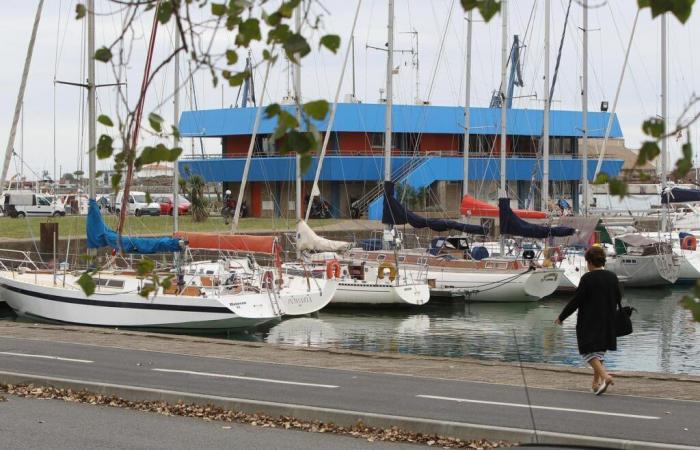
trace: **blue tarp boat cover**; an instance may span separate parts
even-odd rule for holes
[[[87,244],[88,248],[95,248],[110,247],[115,249],[119,249],[118,234],[104,223],[98,205],[94,199],[90,199],[87,219],[86,224]],[[181,251],[180,240],[172,237],[143,237],[139,238],[135,237],[122,236],[122,251],[126,253],[149,254],[155,253],[176,252]]]
[[[500,230],[501,234],[511,235],[534,238],[561,237],[573,235],[577,231],[573,228],[564,226],[554,226],[556,227],[534,224],[530,223],[522,219],[515,214],[510,207],[510,200],[507,198],[499,198],[499,208]]]
[[[662,204],[677,203],[685,203],[700,202],[700,189],[691,189],[674,187],[670,188],[663,189],[661,196],[661,200]]]
[[[390,225],[403,225],[408,223],[415,228],[429,228],[434,231],[442,232],[450,230],[458,231],[470,234],[478,234],[483,235],[487,234],[487,230],[482,226],[466,224],[452,220],[427,218],[422,217],[406,209],[394,196],[394,184],[391,182],[384,182],[384,195],[382,223]]]

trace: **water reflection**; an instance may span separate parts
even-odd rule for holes
[[[454,306],[432,305],[421,309],[397,311],[386,309],[370,313],[359,310],[338,310],[322,311],[317,318],[298,318],[286,320],[258,333],[267,342],[286,345],[406,353],[425,355],[459,357],[466,356],[494,360],[517,361],[518,355],[513,334],[517,334],[521,360],[529,362],[539,362],[582,366],[577,349],[574,320],[568,320],[561,329],[552,323],[566,302],[567,298],[554,298],[531,304],[478,304]],[[619,351],[609,354],[607,364],[616,369],[700,374],[700,344],[697,337],[700,325],[693,321],[691,313],[682,307],[680,303],[686,289],[672,290],[629,290],[624,298],[639,311],[633,317],[635,333],[618,341]]]

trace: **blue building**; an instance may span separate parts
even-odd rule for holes
[[[456,213],[459,209],[463,172],[464,108],[422,105],[393,105],[392,179],[422,194],[422,208]],[[320,178],[321,196],[332,204],[334,216],[349,217],[351,204],[355,203],[373,220],[381,217],[381,197],[376,187],[383,177],[384,119],[386,104],[343,103],[339,104]],[[188,156],[180,161],[180,172],[200,175],[209,182],[222,182],[224,189],[238,190],[251,137],[256,108],[232,108],[184,112],[179,123],[182,137],[201,138],[217,138],[221,140],[221,154],[205,157]],[[280,155],[271,136],[275,127],[274,120],[262,118],[256,139],[246,198],[251,216],[294,215],[294,156]],[[543,110],[509,109],[507,117],[507,177],[510,196],[522,202],[528,195],[533,178],[539,186],[542,162],[536,157],[542,134]],[[471,194],[491,202],[496,199],[500,176],[500,110],[493,108],[471,108],[469,181]],[[582,113],[573,111],[551,111],[550,122],[550,190],[552,197],[565,197],[578,204],[578,188],[582,174],[582,161],[579,155]],[[592,112],[588,114],[590,150],[600,145],[609,116],[607,112]],[[605,159],[601,170],[614,176],[622,170],[622,159]],[[305,193],[310,192],[317,161],[315,157],[311,167],[303,176]],[[610,139],[621,140],[622,132],[615,116]],[[592,178],[596,162],[593,157],[588,162],[588,173]],[[322,121],[316,124],[319,130],[325,130],[328,122]]]

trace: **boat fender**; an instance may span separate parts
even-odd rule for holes
[[[697,248],[697,238],[692,235],[688,235],[684,237],[683,238],[681,242],[681,249],[695,251]]]
[[[388,269],[389,271],[389,280],[394,281],[397,276],[397,271],[396,267],[392,264],[388,262],[384,262],[379,265],[378,270],[378,279],[384,279],[385,274],[385,270]]]
[[[326,279],[338,278],[342,277],[341,276],[341,267],[339,261],[335,260],[328,261],[326,268]]]

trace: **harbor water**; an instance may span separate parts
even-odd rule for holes
[[[574,315],[568,319],[561,328],[554,321],[568,300],[568,295],[530,303],[428,305],[410,310],[382,309],[333,309],[320,311],[317,318],[298,318],[288,319],[254,335],[258,339],[271,343],[297,346],[415,354],[432,356],[463,357],[515,362],[520,358],[523,362],[544,363],[584,367],[577,349]],[[694,321],[691,313],[680,304],[688,289],[683,287],[670,289],[627,290],[624,301],[638,310],[633,316],[634,334],[618,339],[618,351],[606,354],[606,365],[617,370],[649,371],[700,375],[700,323]]]
[[[292,346],[341,349],[376,352],[391,352],[446,357],[464,357],[512,362],[518,361],[584,367],[576,347],[575,316],[570,317],[561,328],[553,322],[568,300],[568,296],[546,298],[540,302],[489,304],[479,303],[429,304],[419,308],[405,309],[364,307],[348,309],[326,308],[313,317],[290,318],[246,333],[213,335],[222,339],[249,340]],[[618,351],[606,354],[606,365],[613,369],[700,375],[700,324],[694,320],[691,312],[683,307],[681,300],[689,292],[687,287],[663,289],[627,289],[623,301],[638,310],[633,316],[634,334],[618,339]],[[6,310],[4,320],[18,320]]]

